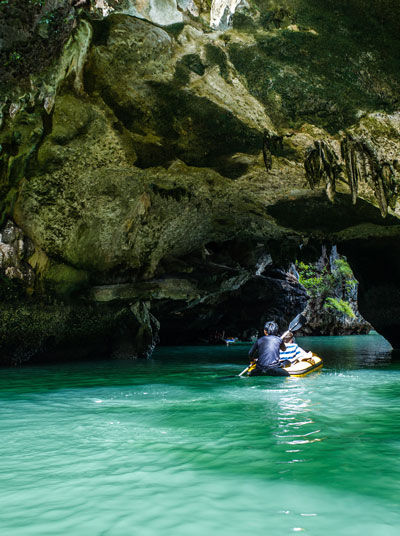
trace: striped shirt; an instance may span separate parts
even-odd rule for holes
[[[296,343],[292,343],[290,344],[286,344],[286,350],[284,351],[280,351],[280,359],[281,361],[286,360],[292,360],[296,358],[298,358],[306,354],[306,352],[299,347]]]

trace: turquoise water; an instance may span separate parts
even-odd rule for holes
[[[160,348],[149,362],[92,362],[0,370],[0,423],[1,445],[0,472],[0,535],[170,536],[224,535],[288,535],[298,531],[311,535],[398,536],[400,529],[400,361],[391,359],[389,344],[377,335],[353,337],[303,338],[297,342],[325,357],[325,369],[303,378],[219,378],[240,372],[246,363],[247,346],[180,348]]]

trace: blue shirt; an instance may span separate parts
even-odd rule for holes
[[[280,347],[283,346],[283,342],[281,338],[273,335],[265,336],[258,339],[253,345],[249,352],[250,358],[255,358],[258,354],[257,368],[266,368],[275,367],[279,366],[279,359],[280,361],[279,353]]]

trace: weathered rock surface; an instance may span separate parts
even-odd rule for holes
[[[309,298],[303,314],[306,320],[303,328],[296,334],[303,335],[342,335],[367,334],[372,328],[370,324],[364,320],[358,310],[358,285],[346,260],[337,253],[337,249],[335,245],[331,248],[322,247],[321,256],[316,262],[309,265],[302,263],[292,266],[291,270],[297,278],[306,288]]]
[[[213,1],[212,9],[197,1],[83,2],[86,10],[72,12],[78,24],[63,51],[45,71],[34,74],[29,85],[9,86],[3,96],[3,123],[0,133],[0,212],[3,238],[11,227],[17,229],[18,241],[0,244],[5,271],[2,285],[9,300],[1,305],[3,363],[20,362],[40,355],[53,355],[57,348],[87,344],[84,353],[95,354],[99,344],[112,356],[139,357],[151,352],[160,331],[162,340],[184,342],[208,338],[213,330],[229,329],[245,334],[269,316],[277,318],[283,327],[305,304],[305,292],[285,275],[289,264],[299,258],[318,258],[321,243],[334,243],[348,258],[359,281],[360,313],[393,343],[399,345],[399,225],[398,212],[400,131],[398,105],[400,82],[396,25],[389,17],[386,2],[379,13],[386,26],[377,24],[377,6],[365,9],[360,21],[361,2],[314,3],[307,0],[270,1],[266,4]],[[19,346],[21,330],[31,335]]]

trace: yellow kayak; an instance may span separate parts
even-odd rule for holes
[[[312,372],[316,371],[322,368],[323,362],[321,358],[315,354],[312,354],[312,356],[287,366],[281,367],[292,376],[298,377],[307,375]],[[247,372],[249,376],[251,372],[256,367],[255,363],[250,366]]]
[[[312,356],[304,360],[299,361],[295,363],[283,368],[292,376],[304,376],[308,374],[317,370],[321,369],[323,365],[322,359],[318,355],[313,354]]]

